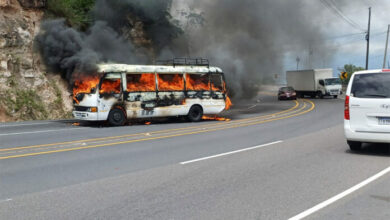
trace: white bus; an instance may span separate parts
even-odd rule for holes
[[[100,78],[87,77],[75,82],[74,93],[74,107],[73,116],[77,119],[91,121],[108,121],[110,125],[119,126],[125,124],[127,120],[139,118],[145,118],[179,116],[185,116],[191,121],[196,122],[201,120],[203,115],[216,115],[229,108],[230,104],[230,100],[226,93],[226,85],[223,72],[220,68],[208,66],[197,62],[193,65],[188,65],[187,61],[183,64],[179,65],[173,60],[170,64],[160,65],[140,65],[106,64],[98,65],[98,71]]]

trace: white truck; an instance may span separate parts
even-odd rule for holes
[[[338,77],[333,77],[333,69],[312,69],[308,70],[304,70],[288,71],[286,72],[287,86],[290,86],[294,88],[297,94],[297,97],[309,96],[313,98],[318,97],[322,99],[325,96],[332,96],[336,99],[342,92],[342,88],[341,81]]]

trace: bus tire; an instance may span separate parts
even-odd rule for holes
[[[118,108],[115,108],[111,110],[108,117],[108,121],[110,125],[115,126],[122,126],[126,123],[126,119],[125,114],[123,110]]]
[[[189,121],[194,122],[198,122],[202,120],[203,112],[203,111],[202,107],[198,105],[195,105],[191,107],[187,116],[187,119],[188,117]]]

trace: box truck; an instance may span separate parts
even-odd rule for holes
[[[287,71],[286,74],[287,82],[287,86],[290,86],[294,88],[297,94],[297,97],[309,96],[313,98],[317,97],[322,98],[325,96],[332,96],[336,99],[342,92],[342,88],[341,81],[338,77],[333,77],[333,69],[311,69],[309,70],[305,70]]]

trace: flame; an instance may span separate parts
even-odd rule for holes
[[[121,85],[121,81],[120,79],[116,79],[112,80],[110,79],[106,79],[102,82],[101,87],[99,92],[102,94],[104,93],[108,94],[113,93],[117,94],[120,93],[120,87],[121,89],[120,83]]]
[[[184,89],[184,80],[183,75],[179,74],[158,74],[158,83],[159,91],[183,91]]]
[[[79,102],[75,97],[78,95],[76,94],[87,93],[91,93],[91,90],[97,86],[99,82],[99,77],[97,76],[84,76],[79,79],[75,80],[73,88],[73,99],[77,102],[75,103],[79,103]]]
[[[201,76],[203,75],[187,74],[186,77],[186,84],[187,90],[194,90],[198,91],[207,90],[205,91],[210,90],[209,81],[208,76],[207,75]]]
[[[202,116],[202,119],[204,120],[208,120],[223,121],[231,121],[231,119],[222,117],[212,116]]]
[[[134,75],[128,75],[127,78],[127,91],[130,92],[139,92],[156,91],[156,87],[155,76],[154,74],[138,74]]]
[[[229,97],[226,95],[225,106],[225,110],[226,110],[230,109],[233,104],[232,103]]]

